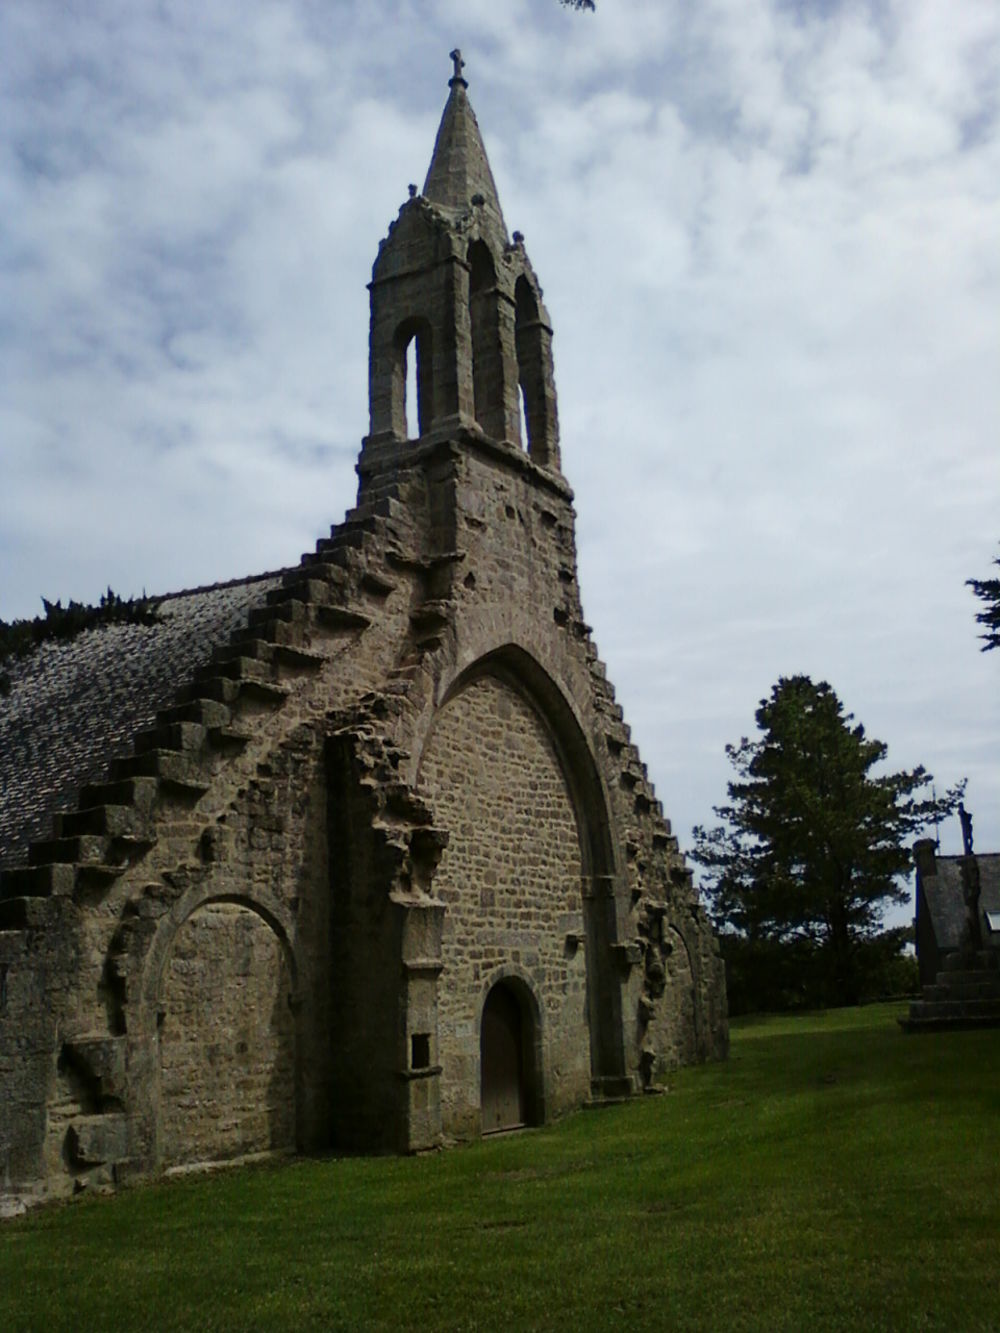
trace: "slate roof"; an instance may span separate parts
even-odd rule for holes
[[[965,917],[965,907],[961,877],[961,857],[936,857],[936,875],[920,878],[938,947],[941,951],[959,949]],[[1000,913],[1000,853],[976,855],[980,873],[980,911]],[[1000,946],[1000,938],[995,934],[985,942]]]
[[[281,581],[282,571],[166,596],[158,604],[160,622],[153,625],[116,624],[90,629],[69,640],[44,642],[27,657],[5,661],[4,668],[13,683],[9,695],[0,697],[0,866],[24,865],[30,840],[52,835],[52,813],[73,807],[78,787],[103,780],[111,759],[130,753],[133,734],[153,725],[157,711],[170,705],[177,691],[210,656]]]

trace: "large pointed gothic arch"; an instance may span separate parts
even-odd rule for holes
[[[519,701],[539,726],[564,785],[578,847],[578,924],[565,903],[561,914],[570,926],[559,935],[559,945],[570,957],[580,950],[586,973],[586,1021],[590,1053],[589,1090],[603,1093],[627,1082],[621,977],[618,965],[619,927],[619,865],[607,793],[591,746],[566,693],[533,653],[513,641],[495,645],[440,684],[437,706],[425,723],[417,743],[416,784],[437,812],[448,807],[448,793],[425,781],[425,758],[433,752],[436,734],[451,710],[476,691]],[[503,740],[496,735],[496,718],[488,717],[480,729],[477,744],[482,756],[482,782],[499,781],[498,802],[505,797],[503,769]],[[449,781],[464,783],[463,800],[470,803],[468,773],[439,764],[434,775],[439,787]],[[516,765],[529,763],[531,743],[520,728],[513,743],[517,748]],[[449,894],[447,852],[436,882],[445,880],[444,894]],[[496,965],[518,962],[523,946],[506,958],[494,958]],[[549,789],[539,819],[552,809],[553,794]],[[469,838],[467,823],[458,831],[449,829],[450,837]],[[529,876],[511,868],[509,878],[517,884]],[[449,735],[448,744],[461,751],[461,740]],[[510,849],[498,846],[498,857],[510,857]],[[485,719],[472,710],[472,725]],[[502,912],[486,893],[489,908]],[[558,827],[550,835],[550,840],[559,841]],[[561,837],[570,836],[564,821]],[[544,779],[534,784],[546,790]],[[545,1103],[553,1099],[543,1090]]]

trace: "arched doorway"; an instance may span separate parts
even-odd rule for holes
[[[158,1032],[163,1166],[171,1167],[194,1162],[218,1161],[265,1151],[295,1148],[295,1020],[288,1001],[293,985],[282,941],[262,917],[242,904],[214,900],[197,909],[179,928],[164,969],[159,1004]]]
[[[533,1093],[534,1033],[530,1012],[511,985],[501,980],[489,992],[482,1013],[480,1043],[482,1133],[486,1134],[521,1128],[534,1122]]]

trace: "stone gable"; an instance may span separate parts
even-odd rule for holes
[[[370,429],[361,449],[357,506],[292,569],[163,601],[159,625],[96,631],[22,663],[0,724],[14,741],[4,762],[0,891],[0,1190],[39,1197],[267,1151],[342,1149],[412,1151],[557,1115],[587,1101],[634,1096],[670,1063],[722,1057],[728,1047],[722,963],[675,838],[651,787],[583,615],[577,578],[573,494],[561,471],[550,323],[520,236],[509,240],[462,75],[455,74],[424,193],[407,200],[378,253],[371,286]],[[405,421],[406,374],[418,377],[420,422]]]

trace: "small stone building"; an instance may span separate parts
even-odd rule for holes
[[[458,60],[423,193],[412,192],[379,248],[370,289],[370,429],[360,453],[357,507],[291,569],[162,598],[153,624],[116,624],[43,645],[13,665],[0,723],[0,1195],[58,1195],[91,1183],[150,1177],[175,1167],[279,1150],[419,1150],[501,1128],[540,1123],[586,1102],[633,1096],[669,1065],[725,1056],[727,1031],[723,973],[715,942],[583,618],[577,580],[572,493],[561,468],[549,316],[519,233],[509,238]],[[406,374],[416,377],[419,421],[406,421]]]
[[[938,856],[933,840],[923,838],[914,845],[915,871],[915,938],[921,985],[932,985],[944,967],[946,958],[961,949],[968,916],[963,881],[963,856]],[[982,946],[1000,954],[1000,853],[980,854],[975,857],[978,869],[980,891],[978,905]]]

